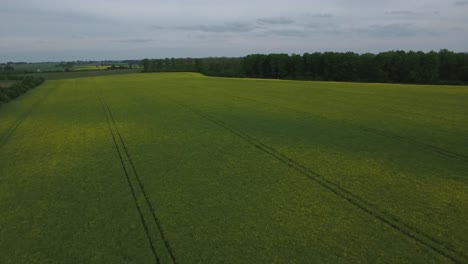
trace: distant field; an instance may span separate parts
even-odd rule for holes
[[[85,71],[94,70],[103,70],[107,68],[106,66],[98,65],[77,65],[72,68],[73,71],[78,71],[87,70]]]
[[[81,78],[101,76],[114,75],[127,74],[140,72],[142,70],[138,69],[126,69],[122,70],[102,70],[88,71],[82,70],[82,71],[60,72],[42,73],[26,74],[23,75],[27,76],[32,75],[45,77],[44,78],[47,80],[58,80],[62,79]]]
[[[162,74],[135,74],[56,80],[51,80],[0,109],[0,263],[122,263],[468,263],[468,87],[285,81],[271,80],[212,78],[190,73],[166,73]]]
[[[92,64],[88,65],[77,65],[73,66],[72,70],[75,71],[81,71],[100,70],[106,70],[113,65],[117,67],[121,66],[128,67],[129,67],[129,64],[127,63],[115,63],[117,64],[113,64],[109,65],[110,64],[102,65],[96,65]],[[139,69],[139,65],[132,65],[132,67],[135,71],[135,69]]]
[[[16,64],[12,65],[14,69],[20,71],[43,72],[61,72],[65,71],[65,67],[59,63],[55,62],[49,63],[34,63]],[[76,64],[71,67],[71,71],[93,71],[104,70],[112,65],[119,66],[124,66],[128,67],[130,65],[127,63],[121,63],[115,62],[117,63],[101,65],[100,63],[96,64]],[[140,65],[132,65],[133,69],[138,69]]]
[[[11,66],[13,66],[15,70],[22,71],[31,71],[35,72],[39,70],[39,71],[43,72],[48,71],[63,71],[64,67],[58,65],[58,63],[27,63],[23,64],[15,64]]]

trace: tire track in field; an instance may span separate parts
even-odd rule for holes
[[[150,230],[149,225],[151,220],[155,226],[156,224],[157,230],[172,263],[176,264],[177,263],[175,255],[165,234],[160,221],[155,212],[155,209],[150,200],[130,155],[128,149],[118,128],[112,112],[105,100],[102,93],[102,89],[99,89],[99,97],[113,141],[123,169],[131,194],[139,215],[153,255],[157,264],[162,262],[156,250],[156,243],[150,235],[152,230]],[[137,197],[137,193],[142,195],[144,198],[144,204],[152,216],[149,220],[145,218],[142,207]],[[138,183],[136,184],[132,184],[132,179]]]
[[[2,134],[0,136],[0,150],[8,142],[11,137],[25,120],[30,116],[32,112],[38,108],[41,104],[43,104],[53,91],[55,91],[56,87],[53,87],[48,90],[44,95],[35,102],[24,112],[18,118],[10,127],[6,128]],[[35,88],[36,89],[40,89],[40,86]]]
[[[370,203],[335,183],[325,178],[325,177],[284,154],[254,138],[246,133],[236,129],[217,119],[212,116],[205,113],[190,106],[170,98],[167,98],[170,100],[191,112],[224,129],[277,160],[300,173],[353,205],[362,211],[398,232],[418,243],[423,245],[438,254],[457,264],[466,263],[466,258],[462,252],[458,252],[449,246],[402,221],[394,216],[379,209],[374,205]]]
[[[382,130],[368,127],[357,124],[346,120],[343,120],[338,122],[340,122],[351,127],[355,127],[355,128],[365,132],[374,134],[385,137],[405,143],[411,144],[420,148],[425,149],[450,158],[459,160],[468,163],[468,156],[462,154],[429,144],[405,137],[389,132]],[[240,99],[245,101],[249,101],[266,105],[272,106],[279,109],[286,109],[296,113],[304,114],[313,118],[318,119],[325,120],[331,123],[337,123],[338,121],[331,120],[325,117],[315,114],[308,112],[295,109],[290,107],[249,98],[231,95],[232,97]]]

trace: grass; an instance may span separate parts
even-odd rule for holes
[[[186,263],[304,263],[319,262],[330,263],[379,262],[402,263],[467,263],[468,197],[467,186],[468,156],[467,87],[364,84],[213,78],[187,73],[131,74],[50,81],[0,109],[0,253],[0,263],[61,263],[73,260],[80,263],[150,263],[155,261]]]

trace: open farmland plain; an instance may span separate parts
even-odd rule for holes
[[[132,74],[49,81],[0,109],[0,263],[364,263],[468,263],[468,87],[279,81],[275,80],[212,78],[189,73]]]

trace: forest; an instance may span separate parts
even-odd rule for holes
[[[444,49],[438,52],[392,51],[375,54],[370,53],[360,54],[352,52],[324,52],[306,53],[302,55],[296,54],[254,54],[238,58],[219,57],[205,58],[181,58],[145,59],[140,62],[145,72],[197,72],[210,76],[266,78],[300,80],[359,82],[397,83],[420,84],[441,84],[460,85],[468,83],[468,53],[455,53],[455,52]]]

